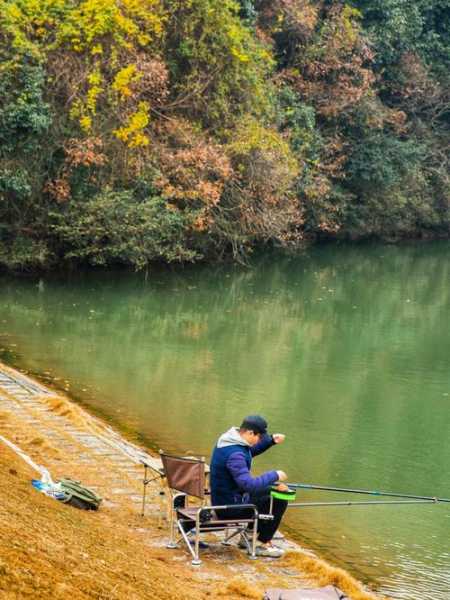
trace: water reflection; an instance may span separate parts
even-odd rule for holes
[[[49,370],[66,386],[101,413],[148,442],[173,450],[189,450],[207,454],[217,435],[248,412],[263,412],[276,429],[287,433],[287,443],[259,461],[259,469],[274,465],[287,470],[292,480],[450,496],[450,417],[450,330],[449,243],[438,243],[408,247],[361,246],[312,249],[299,258],[266,257],[251,268],[191,269],[169,273],[156,272],[148,279],[123,273],[93,274],[62,280],[23,281],[0,279],[0,346],[17,354],[15,359],[38,373]],[[384,591],[400,598],[447,600],[450,583],[448,547],[449,512],[441,506],[310,509],[290,513],[289,525],[304,541],[367,579],[375,579]]]

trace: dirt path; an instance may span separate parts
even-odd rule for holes
[[[202,555],[203,563],[200,569],[192,570],[188,553],[181,547],[175,550],[166,550],[167,533],[160,481],[148,486],[146,516],[141,518],[143,468],[140,462],[143,458],[158,469],[160,460],[126,440],[111,428],[66,398],[19,372],[0,364],[0,434],[24,450],[34,462],[47,468],[55,480],[66,476],[80,480],[104,498],[101,510],[95,513],[87,513],[59,503],[35,491],[29,481],[40,476],[0,441],[0,505],[7,510],[0,511],[0,598],[42,597],[103,598],[184,598],[262,598],[264,589],[271,587],[306,587],[335,583],[354,600],[369,600],[375,598],[343,570],[331,567],[287,540],[283,542],[290,552],[280,562],[269,559],[250,561],[237,548],[224,547],[217,538]]]

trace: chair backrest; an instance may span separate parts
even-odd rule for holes
[[[205,463],[204,459],[174,456],[166,454],[160,450],[160,454],[167,482],[170,488],[198,498],[203,499],[205,494]]]

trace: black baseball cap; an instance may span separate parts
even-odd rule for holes
[[[245,417],[241,425],[241,429],[244,429],[254,431],[255,433],[266,434],[268,425],[266,420],[262,416],[258,415],[250,415]]]

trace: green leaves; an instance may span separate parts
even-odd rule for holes
[[[62,250],[62,258],[85,262],[99,266],[111,264],[121,264],[130,265],[138,270],[146,267],[153,261],[176,262],[187,262],[199,258],[199,253],[189,245],[185,232],[190,218],[178,211],[171,210],[164,201],[156,196],[137,203],[130,192],[116,192],[108,190],[84,202],[72,203],[62,211],[51,211],[51,228]]]
[[[44,92],[46,83],[44,70],[42,65],[33,63],[28,56],[24,55],[8,70],[0,71],[0,86],[2,93],[0,100],[0,152],[4,157],[6,153],[21,150],[25,152],[31,152],[36,150],[40,137],[46,133],[50,127],[52,121],[49,104],[44,99]]]
[[[404,177],[407,177],[409,173],[415,171],[424,155],[425,149],[421,147],[420,142],[414,139],[403,140],[393,136],[392,134],[375,131],[355,142],[347,166],[347,172],[353,186],[362,189],[375,188],[379,191],[399,185]]]
[[[173,77],[174,104],[205,125],[219,130],[224,126],[229,126],[245,112],[260,115],[268,112],[268,77],[274,64],[270,51],[255,38],[254,34],[239,17],[239,5],[232,0],[225,0],[219,3],[214,0],[173,0],[167,3],[168,19],[166,29],[166,54]]]

